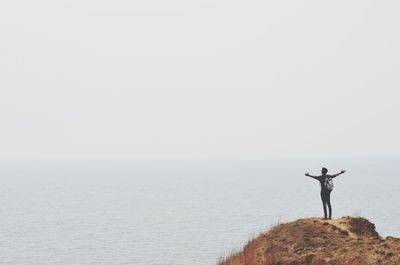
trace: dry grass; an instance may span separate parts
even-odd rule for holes
[[[290,223],[277,225],[249,242],[241,251],[221,260],[217,265],[336,265],[373,265],[377,264],[386,265],[400,265],[400,239],[389,237],[385,239],[380,237],[376,232],[372,223],[365,219],[358,218],[345,217],[333,220],[323,220],[315,218],[303,219]]]

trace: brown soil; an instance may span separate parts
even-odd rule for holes
[[[260,235],[255,239],[249,242],[242,251],[231,256],[218,263],[218,265],[337,265],[400,265],[400,239],[392,237],[381,238],[375,230],[375,226],[367,220],[363,218],[344,217],[339,219],[329,220],[325,220],[314,218],[302,219],[285,224],[281,224]]]

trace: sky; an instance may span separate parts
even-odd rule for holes
[[[400,97],[400,1],[321,1],[151,0],[57,0],[15,0],[0,2],[0,160],[95,159],[261,159],[298,157],[397,156],[400,151],[399,101]]]

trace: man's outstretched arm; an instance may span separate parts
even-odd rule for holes
[[[318,180],[318,176],[314,176],[309,174],[310,173],[305,173],[305,176],[307,176]]]
[[[332,175],[332,179],[333,178],[345,173],[345,170],[340,171],[342,172]]]

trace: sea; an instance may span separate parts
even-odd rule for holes
[[[305,176],[304,173],[318,174],[322,166],[328,167],[330,173],[336,173],[345,168],[346,173],[334,179],[334,189],[331,197],[334,217],[349,216],[362,216],[374,223],[379,234],[383,236],[400,236],[400,159],[380,157],[376,158],[316,159],[279,159],[248,161],[239,160],[127,161],[0,161],[0,264],[5,265],[124,265],[215,265],[221,258],[237,251],[258,234],[277,224],[309,217],[321,217],[323,213],[318,181]]]

